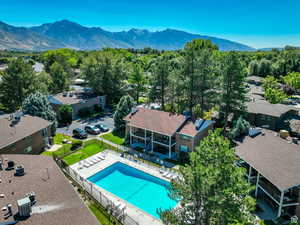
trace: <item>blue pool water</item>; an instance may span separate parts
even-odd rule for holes
[[[158,208],[167,209],[175,207],[176,201],[169,198],[167,188],[170,183],[127,165],[119,162],[117,162],[92,176],[88,178],[88,180],[119,197],[125,200],[146,212],[157,218],[159,218],[157,211]]]

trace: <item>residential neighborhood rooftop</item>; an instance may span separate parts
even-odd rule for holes
[[[71,92],[60,93],[48,97],[49,102],[53,104],[64,105],[69,105],[76,104],[91,98],[96,97],[96,95],[86,90],[78,90]]]
[[[13,123],[13,118],[12,114],[5,114],[0,117],[0,129],[1,133],[0,138],[0,149],[8,145],[24,138],[34,133],[50,126],[51,124],[50,122],[39,117],[32,116],[28,115],[22,115],[17,123]]]
[[[129,122],[129,125],[137,127],[156,132],[167,135],[173,135],[183,124],[186,120],[186,118],[184,115],[176,114],[171,113],[162,111],[154,110],[141,107],[139,107],[137,111],[128,115],[124,118],[124,120]]]
[[[201,119],[197,120],[193,120],[189,119],[182,127],[179,131],[182,135],[183,134],[193,137],[200,132],[204,130],[213,123],[215,123],[211,120],[205,120]],[[199,123],[199,127],[198,128],[196,123]]]
[[[290,111],[291,110],[298,110],[298,109],[294,107],[289,105],[279,104],[272,104],[266,101],[262,100],[256,100],[253,102],[247,102],[247,111],[250,113],[263,114],[276,117],[280,117],[283,114]]]
[[[0,188],[0,194],[4,194],[4,198],[0,198],[0,206],[2,207],[12,203],[12,214],[16,215],[18,211],[17,201],[23,199],[25,195],[31,192],[35,194],[36,203],[31,207],[32,211],[30,217],[21,220],[17,224],[28,225],[57,225],[61,224],[84,225],[94,225],[98,224],[97,220],[90,212],[79,197],[70,183],[63,175],[59,168],[51,157],[32,155],[3,155],[0,158],[5,160],[4,167],[5,169],[8,161],[14,161],[15,164],[24,166],[25,175],[21,176],[14,176],[16,170],[0,170],[1,179]],[[0,223],[14,221],[13,215],[5,219],[1,214]]]
[[[279,190],[283,190],[300,185],[300,146],[282,138],[278,136],[278,133],[269,130],[263,129],[263,135],[259,135],[254,138],[247,136],[243,139],[241,141],[237,142],[236,153],[240,158],[248,163],[267,179],[276,186]]]

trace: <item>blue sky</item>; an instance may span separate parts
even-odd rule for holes
[[[299,27],[300,17],[300,0],[82,0],[0,0],[0,20],[13,25],[24,26],[38,25],[42,23],[52,22],[63,19],[67,19],[88,26],[98,26],[113,31],[127,30],[131,28],[143,28],[152,30],[161,30],[167,28],[181,29],[190,32],[221,37],[247,44],[253,47],[280,47],[288,44],[300,46],[300,31]]]

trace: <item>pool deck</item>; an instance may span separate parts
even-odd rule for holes
[[[161,179],[169,182],[170,180],[162,176],[158,168],[139,162],[138,162],[121,157],[118,153],[108,150],[94,155],[89,158],[85,159],[86,160],[93,158],[98,155],[105,155],[105,159],[87,168],[82,167],[82,162],[79,162],[70,166],[71,170],[72,169],[82,177],[86,179],[91,176],[104,169],[117,162],[121,162],[135,168],[145,172]],[[158,219],[149,214],[115,195],[96,185],[93,186],[96,188],[107,197],[114,202],[121,202],[126,204],[126,213],[140,224],[158,225],[162,225],[162,221]]]

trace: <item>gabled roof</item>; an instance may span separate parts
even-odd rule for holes
[[[272,104],[266,101],[262,100],[256,100],[253,102],[248,102],[247,105],[247,111],[251,113],[268,115],[270,116],[279,117],[283,114],[284,114],[292,110],[298,110],[295,107],[281,104]]]
[[[10,116],[11,115],[7,114],[0,117],[0,149],[5,147],[15,142],[33,134],[41,130],[50,126],[51,124],[50,122],[39,117],[29,116],[31,115],[25,115],[21,116],[20,121],[16,123],[16,124],[12,126],[12,122],[9,118]]]
[[[182,127],[178,132],[182,134],[184,134],[193,137],[197,135],[198,133],[203,131],[207,129],[207,127],[211,126],[214,122],[215,121],[210,120],[198,119],[200,120],[192,121],[190,118]],[[197,122],[199,123],[199,127],[197,129]]]
[[[263,129],[264,135],[259,135],[254,138],[247,136],[241,142],[237,142],[236,153],[239,157],[248,163],[280,190],[286,190],[286,189],[300,185],[300,146],[296,144],[291,143],[286,140],[281,138],[274,132],[269,130]]]
[[[140,107],[136,109],[138,109],[135,113],[131,113],[124,118],[125,121],[128,121],[129,125],[141,128],[152,131],[169,136],[173,135],[183,124],[186,120],[186,116],[178,114],[174,114],[167,112],[149,109],[141,107]]]

